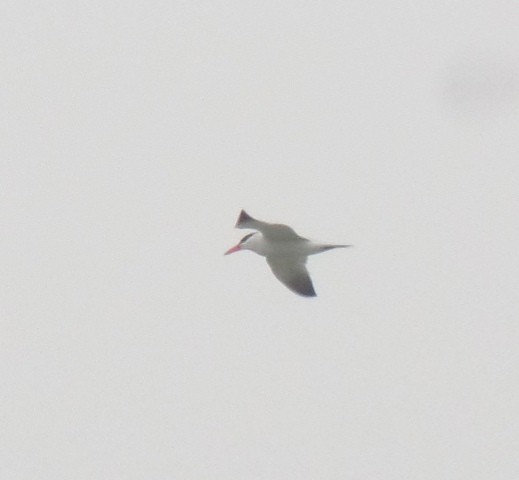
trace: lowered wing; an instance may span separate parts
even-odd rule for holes
[[[275,276],[279,280],[293,292],[306,297],[315,297],[316,295],[311,279],[305,265],[306,257],[284,256],[272,256],[265,258]]]

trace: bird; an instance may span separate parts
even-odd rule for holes
[[[276,278],[293,292],[304,297],[315,297],[316,293],[306,266],[307,256],[335,249],[349,247],[352,245],[336,244],[325,244],[312,241],[300,236],[290,227],[286,225],[269,223],[255,219],[242,209],[234,228],[257,230],[246,235],[237,244],[226,251],[223,255],[228,255],[239,251],[248,250],[265,257],[267,262]]]

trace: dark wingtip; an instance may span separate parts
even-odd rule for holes
[[[301,296],[308,298],[318,297],[317,296],[316,291],[312,289],[312,290],[301,292],[303,291],[297,292],[295,293],[297,293]]]
[[[297,288],[291,288],[294,292],[301,296],[310,298],[312,297],[316,297],[317,295],[314,288],[310,280],[309,283],[302,285],[298,285]]]
[[[254,219],[243,210],[241,210],[239,217],[236,223],[236,227],[237,227],[246,222],[250,220],[252,220]]]

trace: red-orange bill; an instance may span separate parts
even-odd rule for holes
[[[223,254],[226,255],[227,255],[238,251],[242,249],[241,248],[239,244],[237,245],[232,247]]]

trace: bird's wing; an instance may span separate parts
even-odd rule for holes
[[[275,276],[279,280],[292,291],[300,295],[308,297],[314,297],[316,294],[310,277],[305,265],[306,257],[286,256],[268,256],[266,260]]]
[[[242,210],[236,224],[236,228],[247,229],[254,229],[260,231],[265,238],[269,240],[307,240],[300,236],[290,227],[286,225],[269,223],[254,219],[243,210]]]

